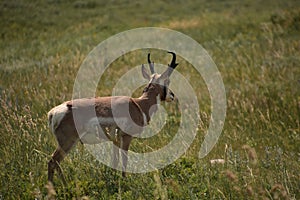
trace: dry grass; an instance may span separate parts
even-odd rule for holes
[[[90,0],[86,2],[36,1],[4,1],[0,3],[0,123],[0,199],[300,199],[299,180],[300,106],[299,73],[300,44],[299,33],[299,3],[295,1],[221,1],[214,2],[177,1],[170,3],[163,1],[142,2],[100,2]],[[217,144],[205,159],[198,160],[198,152],[209,122],[210,112],[210,97],[201,76],[181,57],[178,71],[188,78],[192,85],[200,86],[195,89],[199,99],[201,121],[196,138],[189,150],[177,161],[158,171],[145,174],[131,174],[125,179],[121,179],[120,174],[98,162],[80,145],[73,149],[61,166],[69,184],[65,188],[56,176],[54,186],[47,182],[47,162],[56,145],[54,137],[48,132],[46,114],[51,107],[71,98],[74,79],[82,61],[92,48],[108,37],[122,31],[141,26],[164,26],[181,31],[199,41],[208,51],[218,66],[223,78],[226,90],[228,108],[224,130]],[[114,62],[99,85],[99,95],[109,95],[119,76],[142,61],[143,51],[130,53]],[[168,106],[171,114],[167,126],[158,136],[144,140],[134,140],[132,151],[144,152],[159,148],[170,141],[180,121],[180,113],[176,113],[176,103]],[[162,51],[153,51],[153,55],[165,63],[161,55]],[[222,163],[211,164],[211,160],[221,159]]]

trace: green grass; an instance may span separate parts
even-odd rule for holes
[[[58,0],[36,1],[6,1],[0,1],[0,150],[0,199],[50,199],[54,197],[58,199],[242,199],[300,199],[300,168],[300,81],[300,3],[296,1],[218,1],[135,1],[62,1]],[[155,26],[171,28],[184,33],[201,43],[211,56],[221,72],[226,89],[227,101],[227,116],[223,132],[217,144],[209,155],[202,160],[197,157],[204,134],[208,126],[210,111],[210,97],[202,79],[182,58],[178,71],[190,79],[191,85],[201,85],[194,89],[198,95],[201,120],[197,137],[187,152],[174,163],[158,171],[144,174],[130,174],[126,179],[121,179],[120,174],[96,161],[80,144],[70,153],[61,166],[69,184],[65,187],[55,175],[55,188],[47,185],[47,162],[57,143],[47,128],[46,113],[54,106],[71,98],[73,86],[77,71],[84,58],[98,43],[119,32],[138,27]],[[180,119],[180,113],[176,113],[176,103],[164,106],[171,112],[165,128],[159,135],[145,140],[135,139],[130,149],[139,152],[146,152],[160,147],[172,138]],[[111,90],[118,79],[127,69],[144,60],[145,52],[131,52],[115,62],[105,74],[97,92],[102,96],[111,94]],[[225,165],[210,165],[210,159],[222,158],[226,160]],[[165,52],[153,51],[161,63],[166,63]]]

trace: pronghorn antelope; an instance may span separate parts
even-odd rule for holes
[[[154,68],[154,64],[150,59],[150,54],[148,54],[148,63],[151,71],[151,75],[148,74],[143,64],[142,67],[142,76],[149,81],[142,94],[139,98],[133,98],[126,96],[115,96],[77,99],[65,102],[55,107],[49,111],[48,116],[49,127],[54,134],[58,142],[58,146],[48,164],[48,181],[53,182],[54,170],[58,171],[65,183],[65,180],[62,174],[59,164],[75,144],[79,141],[86,144],[94,144],[99,143],[105,139],[113,142],[113,155],[112,164],[116,167],[119,161],[119,151],[121,151],[122,167],[122,175],[125,176],[127,161],[127,154],[131,140],[135,135],[139,134],[143,131],[143,127],[148,124],[152,115],[156,112],[159,101],[172,101],[175,95],[168,89],[170,81],[169,78],[172,72],[178,64],[176,61],[176,54],[172,52],[168,52],[173,56],[168,68],[164,73],[160,74],[155,73]]]

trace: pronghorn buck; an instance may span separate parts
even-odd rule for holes
[[[157,104],[161,101],[172,101],[175,95],[169,90],[170,76],[172,72],[178,64],[176,61],[176,54],[172,52],[168,52],[173,56],[170,64],[166,71],[161,74],[154,73],[154,64],[150,59],[150,54],[148,54],[148,63],[151,71],[151,75],[148,74],[144,65],[142,65],[142,74],[149,82],[143,91],[142,95],[138,98],[133,98],[126,96],[115,96],[77,99],[65,102],[51,109],[48,114],[49,126],[52,132],[55,136],[58,142],[58,146],[48,164],[48,181],[53,182],[54,171],[57,170],[65,183],[65,181],[59,164],[75,144],[79,141],[85,144],[94,144],[99,143],[104,140],[112,141],[114,145],[113,150],[113,156],[112,163],[115,168],[119,162],[119,154],[121,151],[122,167],[122,175],[125,176],[126,167],[128,158],[127,155],[130,143],[133,137],[143,131],[143,127],[149,123],[151,117],[157,109]]]

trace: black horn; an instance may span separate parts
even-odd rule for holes
[[[154,64],[155,63],[151,62],[150,57],[150,53],[148,53],[148,62],[151,73],[152,74],[154,74],[155,73],[154,68]]]
[[[176,64],[176,54],[173,52],[167,52],[171,54],[172,54],[173,57],[172,58],[171,63],[167,66],[169,66],[168,74],[170,77],[171,74],[178,64],[177,62]]]

